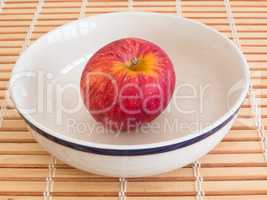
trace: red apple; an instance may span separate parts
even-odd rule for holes
[[[148,123],[157,117],[167,106],[172,96],[175,85],[175,74],[171,60],[165,52],[158,46],[146,40],[135,38],[125,38],[110,43],[99,50],[90,58],[82,74],[80,84],[82,98],[87,108],[96,121],[101,122],[104,126],[115,130],[126,131],[137,127],[144,123]]]

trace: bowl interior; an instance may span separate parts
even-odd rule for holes
[[[99,144],[115,144],[132,145],[149,144],[176,139],[200,130],[216,121],[232,108],[242,93],[247,83],[245,65],[239,53],[229,41],[216,32],[204,26],[182,18],[158,14],[134,13],[119,13],[115,14],[101,15],[73,22],[48,33],[36,42],[20,57],[13,72],[11,93],[18,109],[30,114],[32,122],[40,124],[51,130],[68,137]],[[154,121],[149,125],[128,133],[119,133],[106,130],[92,118],[84,106],[80,96],[79,81],[84,66],[91,55],[105,44],[124,37],[139,37],[155,43],[165,50],[170,57],[174,65],[177,79],[175,93],[167,109]]]

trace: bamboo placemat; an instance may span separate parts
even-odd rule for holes
[[[220,200],[239,200],[243,199],[260,200],[267,200],[266,134],[264,130],[267,120],[267,0],[185,0],[181,1],[169,0],[113,0],[1,0],[0,9],[0,101],[1,109],[0,146],[0,200],[38,200],[42,199],[65,200],[114,200],[119,198],[133,200],[191,200],[195,199]],[[252,87],[239,113],[239,117],[230,132],[218,146],[209,154],[193,164],[184,168],[160,176],[128,179],[120,179],[103,177],[79,171],[68,166],[46,153],[34,140],[26,128],[25,124],[12,106],[5,107],[5,93],[11,70],[19,55],[33,41],[50,30],[69,21],[82,17],[103,13],[125,10],[137,10],[158,12],[184,16],[204,23],[222,32],[235,41],[244,53],[250,65],[252,80]]]

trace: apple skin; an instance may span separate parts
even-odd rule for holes
[[[133,129],[145,123],[151,122],[154,119],[166,108],[173,94],[175,86],[175,74],[171,60],[165,52],[159,47],[151,42],[137,38],[125,38],[110,43],[99,50],[90,58],[84,69],[81,77],[80,86],[81,93],[84,104],[96,121],[100,122],[106,127],[116,131],[125,131]]]

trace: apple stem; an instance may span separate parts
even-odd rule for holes
[[[131,61],[132,65],[137,65],[139,61],[138,60],[135,56]]]

